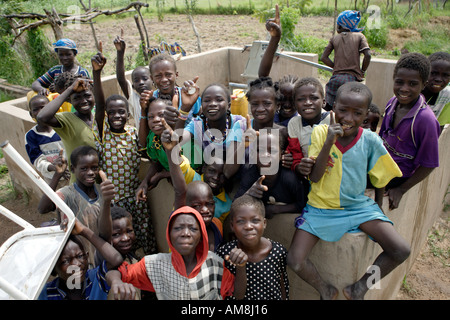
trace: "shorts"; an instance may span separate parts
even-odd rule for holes
[[[332,76],[326,85],[326,102],[331,106],[333,106],[337,91],[339,87],[348,82],[357,81],[356,77],[350,74],[337,74]]]
[[[350,233],[361,232],[359,226],[367,221],[378,220],[384,221],[393,224],[393,222],[384,214],[376,203],[365,207],[352,209],[321,209],[313,207],[307,204],[303,210],[302,214],[295,219],[295,228],[306,231],[325,241],[334,242],[339,240],[346,233]]]

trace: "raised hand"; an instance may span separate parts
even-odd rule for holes
[[[251,120],[249,115],[247,113],[246,118],[247,128],[244,134],[245,134],[245,146],[246,148],[251,144],[249,143],[255,142],[257,138],[259,135],[259,131],[254,130],[251,125]]]
[[[103,55],[102,50],[103,52],[102,45],[102,41],[99,41],[99,52],[91,58],[91,62],[93,69],[93,71],[99,71],[103,69],[103,68],[106,64],[107,60],[105,56]]]
[[[330,111],[330,124],[328,128],[328,133],[327,140],[332,141],[333,145],[336,141],[338,136],[343,136],[344,133],[342,128],[340,124],[335,122],[335,116],[333,111]]]
[[[126,48],[126,44],[123,37],[124,37],[124,33],[123,28],[121,28],[121,32],[120,36],[117,36],[114,40],[114,44],[116,48],[116,51],[124,52]]]
[[[281,27],[279,9],[278,4],[276,4],[275,9],[275,18],[267,19],[266,24],[266,28],[269,33],[271,37],[281,37]]]
[[[198,98],[200,89],[199,88],[196,84],[199,78],[197,75],[194,79],[190,80],[184,82],[184,86],[182,87],[181,92],[182,105],[185,106],[189,106],[191,109],[193,105],[194,105]]]
[[[161,135],[161,142],[165,150],[172,150],[179,142],[179,138],[178,136],[164,119],[162,119],[162,123],[165,128],[165,129]]]
[[[99,175],[102,181],[100,185],[100,188],[103,200],[106,202],[111,202],[114,198],[116,193],[114,184],[108,179],[105,173],[101,170],[99,170]]]
[[[140,105],[142,109],[142,110],[146,110],[148,107],[150,103],[150,100],[153,95],[153,90],[145,90],[141,93],[140,98]],[[145,114],[147,113],[146,111]]]

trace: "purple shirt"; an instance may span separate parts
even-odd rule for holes
[[[416,169],[420,166],[431,168],[439,167],[438,141],[440,130],[439,124],[431,108],[426,104],[424,96],[421,94],[416,103],[407,114],[398,124],[396,128],[392,128],[395,111],[398,106],[398,101],[396,97],[391,98],[387,104],[385,113],[380,130],[380,135],[386,148],[403,173],[403,177],[408,177],[412,176]]]

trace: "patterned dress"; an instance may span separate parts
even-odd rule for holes
[[[282,285],[286,293],[286,299],[289,299],[289,284],[286,266],[287,251],[285,247],[279,243],[269,239],[272,244],[272,248],[268,256],[260,262],[246,262],[247,284],[247,288],[244,300],[282,300]],[[233,248],[238,246],[237,240],[232,240],[218,249],[217,254],[222,258],[229,254]],[[236,267],[227,261],[226,260],[225,265],[232,274],[236,275]]]
[[[100,138],[97,125],[94,126],[94,132],[96,143],[96,147],[99,154],[99,165],[106,175],[116,187],[115,204],[126,209],[133,217],[133,225],[136,235],[138,245],[143,248],[145,254],[157,253],[156,241],[149,211],[146,202],[136,202],[135,193],[140,183],[138,176],[140,162],[140,158],[138,144],[138,137],[136,128],[126,124],[124,133],[113,133],[110,128],[108,121],[105,119],[103,127],[103,137]]]

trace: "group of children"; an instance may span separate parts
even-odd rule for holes
[[[450,59],[448,53],[436,53],[429,58],[417,53],[405,54],[399,60],[394,71],[394,96],[388,103],[381,127],[377,133],[381,113],[372,102],[372,92],[357,78],[334,86],[330,94],[317,79],[288,75],[276,82],[268,77],[281,34],[278,7],[275,18],[265,24],[272,38],[260,64],[259,78],[249,84],[247,96],[252,118],[230,114],[230,91],[221,84],[210,84],[200,93],[196,77],[178,87],[176,63],[171,55],[159,54],[151,59],[149,68],[139,67],[134,70],[130,82],[125,79],[123,60],[126,45],[122,35],[114,40],[117,51],[117,79],[124,95],[105,97],[101,83],[101,72],[107,61],[101,50],[91,60],[93,77],[73,74],[76,68],[67,61],[74,58],[77,52],[73,42],[64,40],[55,47],[63,65],[58,68],[65,79],[65,90],[49,101],[42,89],[29,102],[31,115],[38,123],[27,135],[27,148],[31,161],[74,212],[77,220],[73,233],[55,266],[56,278],[45,286],[40,299],[150,299],[153,291],[158,299],[290,299],[287,266],[318,291],[322,299],[334,299],[339,290],[323,280],[308,256],[318,240],[337,241],[347,232],[364,231],[384,249],[372,264],[380,267],[382,278],[408,257],[410,248],[381,209],[385,190],[389,198],[389,208],[396,208],[405,192],[422,180],[438,165],[438,138],[441,130],[438,120],[448,118],[448,90]],[[158,253],[146,195],[163,178],[170,178],[175,194],[172,213],[168,213],[166,237],[171,252]],[[275,240],[263,237],[268,218],[285,212],[300,214],[295,220],[296,230],[289,250]],[[366,276],[342,290],[348,299],[362,299],[367,291]],[[349,34],[356,32],[358,14],[346,11],[338,20],[339,30]],[[67,286],[69,265],[78,266],[77,276],[82,286],[74,288]],[[138,179],[141,157],[149,159],[149,168],[142,182]],[[38,206],[43,214],[56,208],[45,196]],[[63,103],[70,103],[75,112],[58,112]],[[362,67],[357,66],[357,75],[362,76],[369,65],[366,59]],[[375,188],[375,200],[364,194],[367,187]],[[70,184],[58,188],[60,181],[70,176]],[[224,234],[226,220],[230,223],[231,234]],[[363,46],[358,51],[368,55],[368,48]],[[50,86],[39,80],[42,88]],[[429,103],[436,106],[434,114]]]

